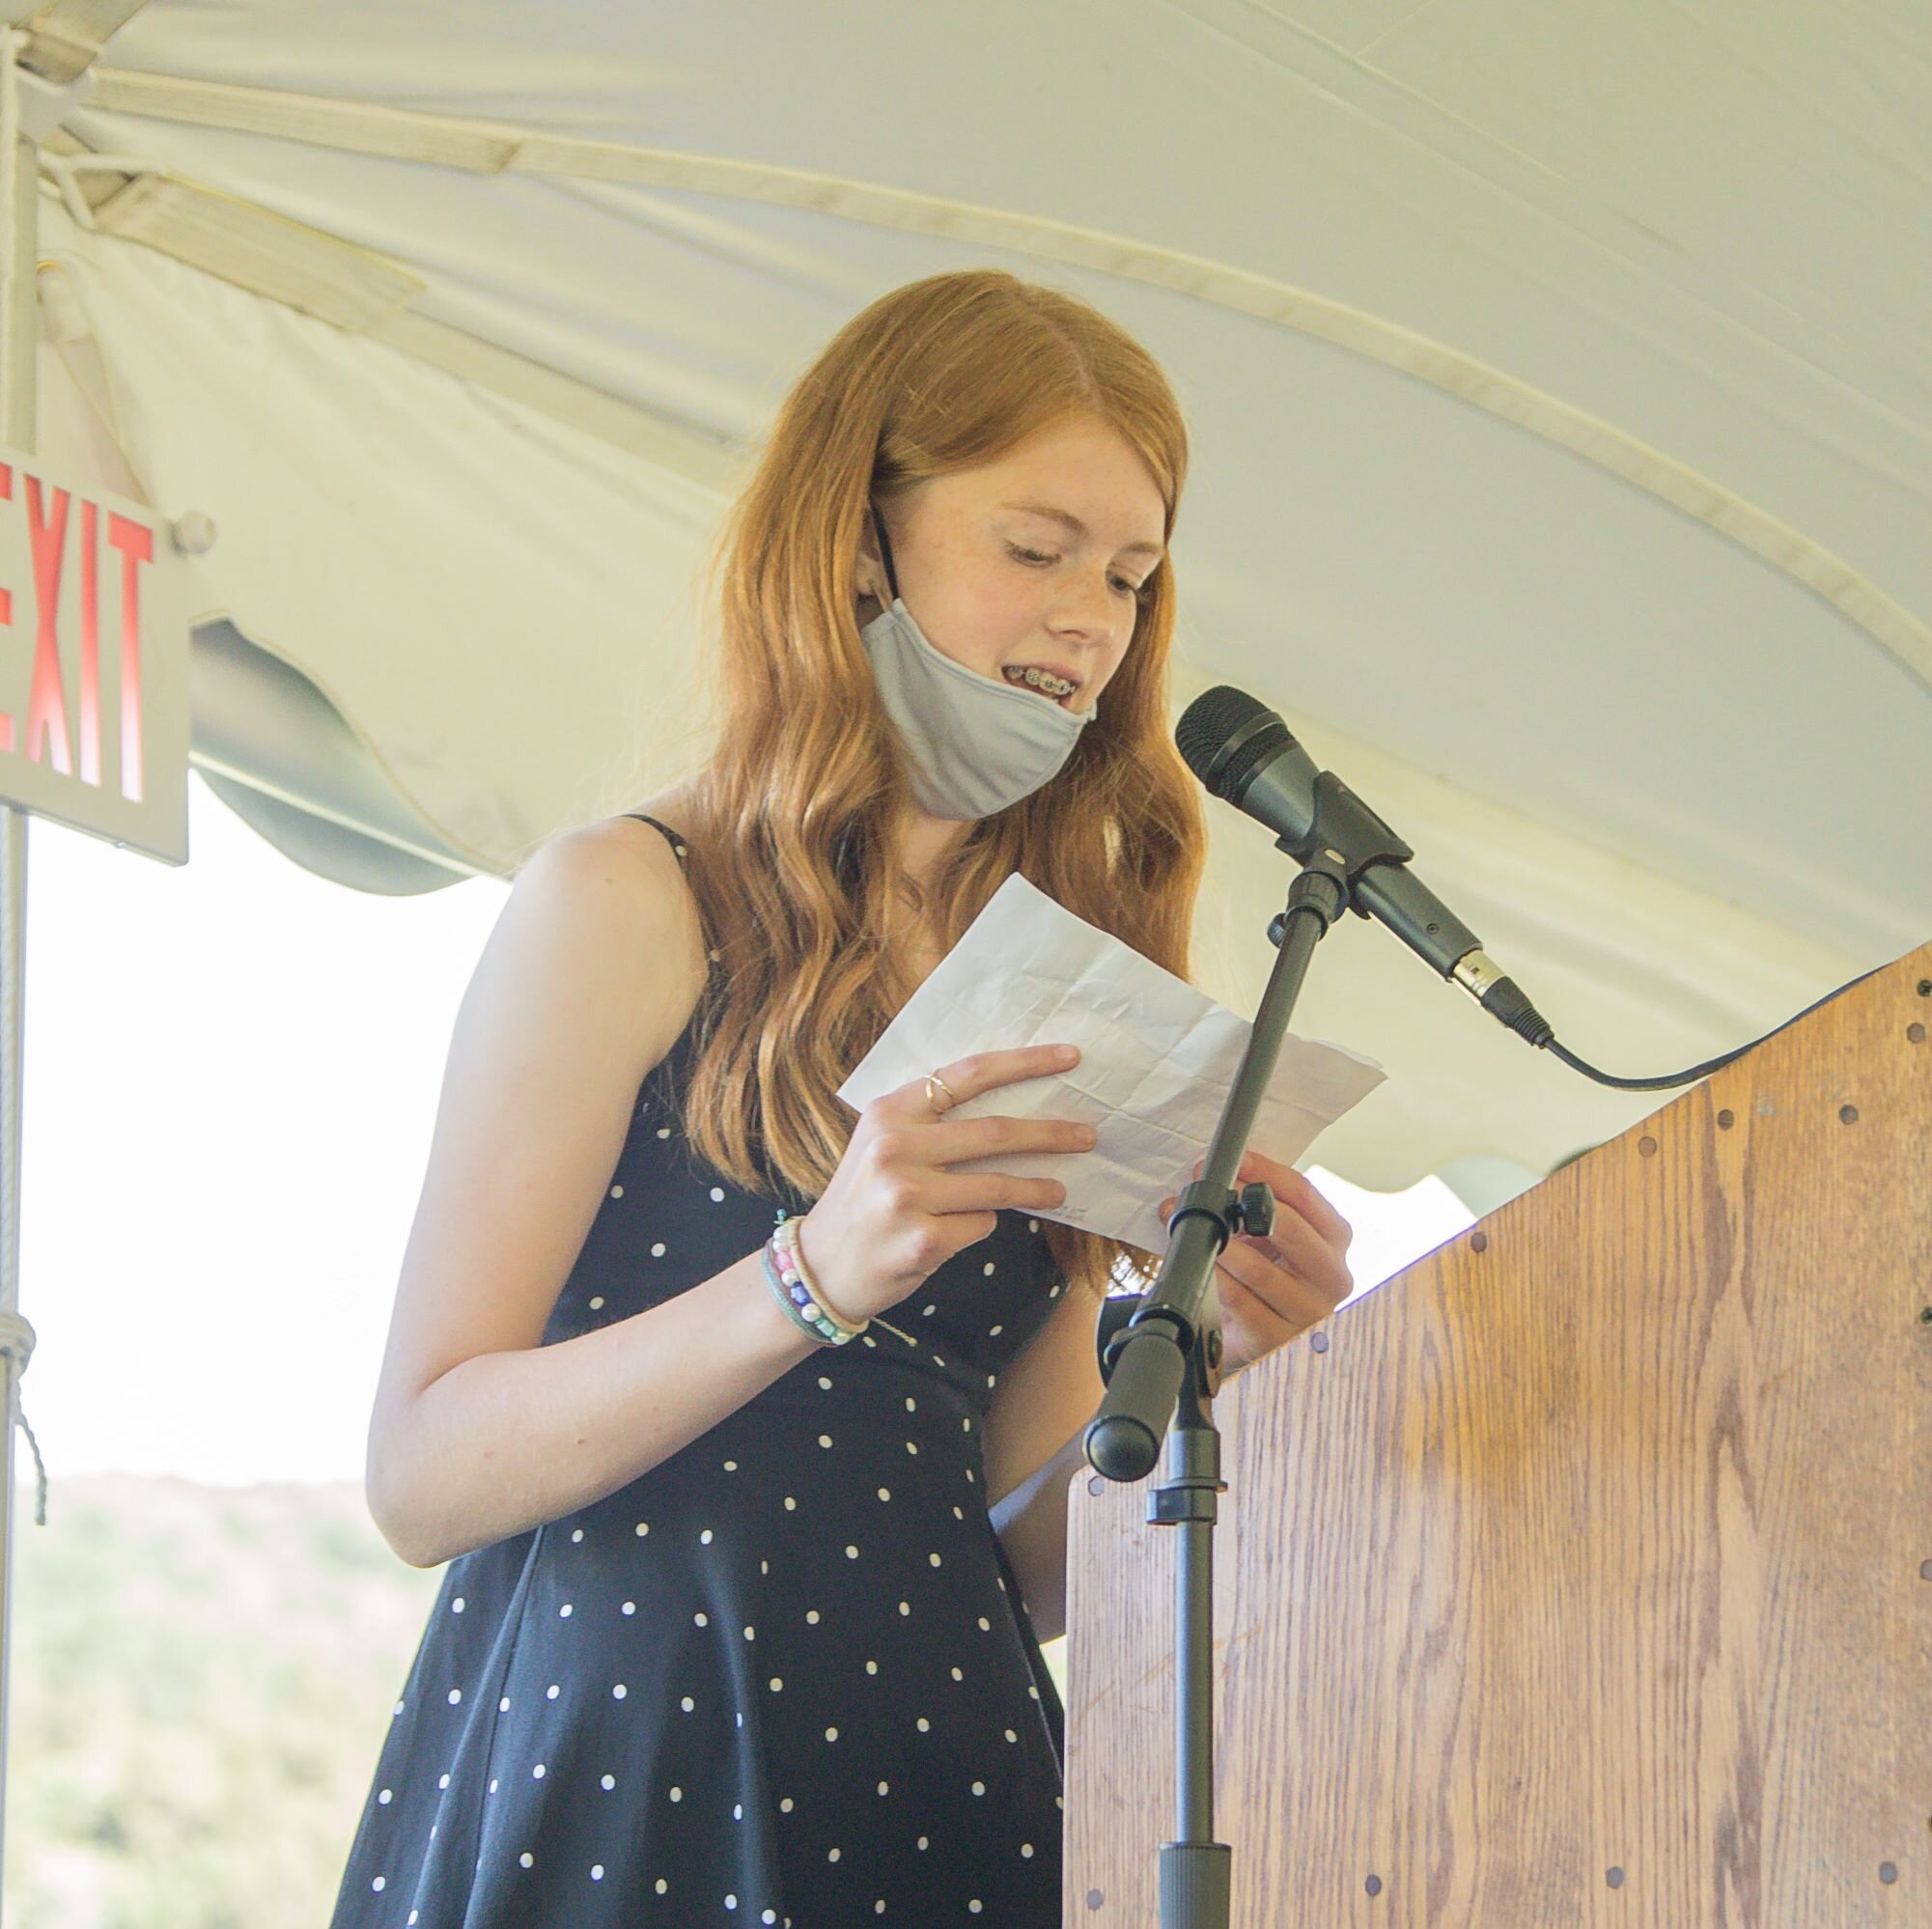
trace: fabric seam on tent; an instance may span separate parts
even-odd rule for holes
[[[487,142],[494,166],[470,169],[633,182],[783,206],[882,227],[994,247],[1160,287],[1320,340],[1404,373],[1572,453],[1646,492],[1758,557],[1830,604],[1932,690],[1932,629],[1824,545],[1616,426],[1400,324],[1278,281],[1204,258],[1079,226],[798,169],[612,142],[600,142],[290,93],[98,68],[94,105],[103,110],[256,132],[405,159],[420,158],[432,134],[452,154],[457,132]],[[324,129],[364,135],[342,141]],[[514,143],[500,159],[496,144]]]

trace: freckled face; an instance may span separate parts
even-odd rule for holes
[[[1164,503],[1151,473],[1131,444],[1106,422],[1083,415],[1038,432],[991,463],[919,483],[889,509],[886,525],[900,594],[929,642],[941,654],[988,678],[1011,682],[1006,671],[1032,664],[1078,685],[1061,707],[1089,712],[1125,657],[1148,579],[1163,551]],[[890,599],[870,519],[860,547],[861,625]]]

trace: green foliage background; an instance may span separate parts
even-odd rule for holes
[[[9,1929],[310,1929],[325,1924],[383,1734],[439,1580],[396,1559],[369,1520],[359,1485],[209,1487],[174,1479],[107,1475],[53,1482],[45,1528],[33,1524],[31,1487],[17,1488],[4,1904]]]
[[[33,1525],[31,1486],[15,1490],[15,1558],[4,1885],[7,1929],[323,1929],[384,1734],[441,1577],[400,1562],[370,1522],[359,1484],[208,1487],[177,1479],[105,1475],[53,1482],[45,1528]],[[1045,1650],[1064,1691],[1063,1642]]]

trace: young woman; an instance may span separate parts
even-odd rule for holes
[[[1088,304],[995,271],[968,271],[900,288],[851,321],[798,383],[721,537],[718,745],[700,775],[642,812],[557,836],[523,865],[462,1005],[371,1426],[367,1488],[376,1521],[404,1559],[450,1568],[390,1726],[335,1909],[336,1929],[556,1929],[747,1923],[844,1929],[867,1920],[1058,1929],[1061,1711],[1036,1642],[1061,1632],[1067,1484],[1101,1386],[1092,1350],[1096,1303],[1125,1247],[1042,1218],[1065,1197],[1057,1182],[949,1170],[992,1154],[1087,1149],[1093,1132],[1070,1120],[946,1119],[950,1106],[1060,1063],[1047,1047],[962,1059],[852,1115],[833,1091],[1003,880],[1017,869],[1071,909],[1183,976],[1204,840],[1197,788],[1169,741],[1170,539],[1188,454],[1181,414],[1155,362]],[[1293,1169],[1249,1157],[1283,1203],[1273,1242],[1237,1241],[1218,1271],[1229,1366],[1238,1368],[1324,1316],[1348,1293],[1347,1226]]]

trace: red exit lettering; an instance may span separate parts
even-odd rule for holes
[[[78,537],[70,551],[68,537],[73,523],[71,492],[27,472],[24,502],[37,616],[24,741],[16,752],[64,775],[75,775],[76,745],[67,702],[59,628],[63,573],[70,560],[78,571],[79,681],[78,777],[83,784],[100,785],[103,725],[99,671],[98,565],[100,506],[86,497],[79,498]],[[121,554],[120,774],[122,796],[139,801],[144,782],[140,637],[141,568],[154,560],[153,532],[110,510],[107,514],[107,544]],[[16,753],[14,717],[0,712],[0,753]],[[0,462],[0,502],[14,501],[14,466]],[[0,585],[0,628],[14,625],[13,589]]]

